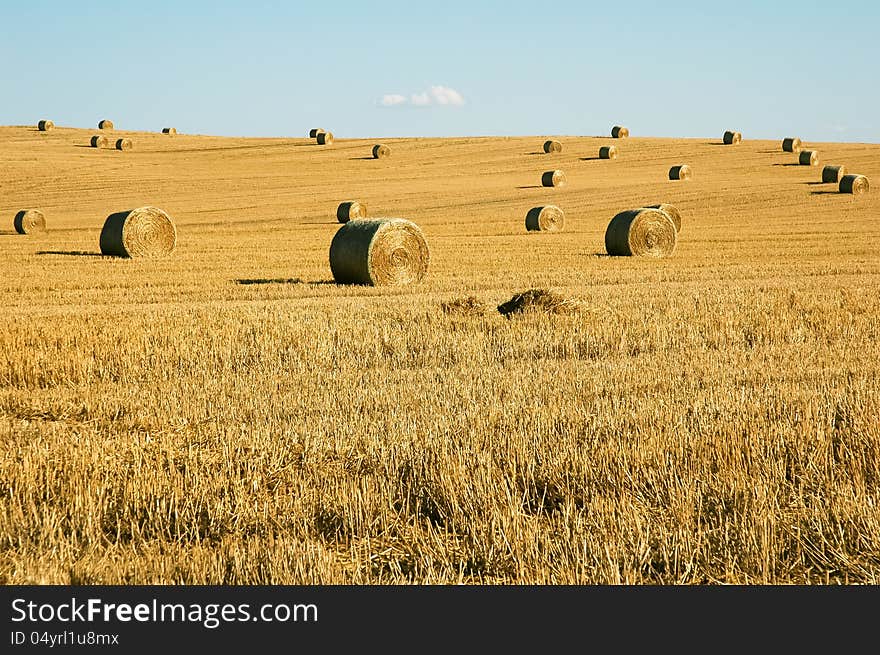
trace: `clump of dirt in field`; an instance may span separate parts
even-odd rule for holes
[[[478,316],[485,315],[488,309],[485,303],[474,296],[469,296],[465,297],[461,297],[441,303],[441,308],[444,314],[450,315],[471,316]]]
[[[571,314],[579,312],[582,307],[582,301],[566,297],[547,289],[531,289],[515,295],[508,301],[498,305],[497,310],[503,315],[508,318],[515,314],[530,313],[565,314]]]

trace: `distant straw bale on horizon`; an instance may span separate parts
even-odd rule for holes
[[[845,166],[841,165],[836,166],[832,165],[825,165],[822,170],[822,183],[839,183],[842,177],[846,175],[847,170]]]
[[[563,148],[561,142],[552,139],[544,142],[543,147],[543,151],[548,154],[553,153],[561,153]]]
[[[338,222],[342,223],[346,223],[350,220],[363,219],[367,217],[367,209],[366,205],[358,201],[353,200],[351,201],[344,201],[338,206],[336,214]]]
[[[635,256],[659,258],[673,254],[676,246],[678,233],[669,215],[659,209],[651,208],[640,208],[621,212],[614,216],[607,226],[605,237],[606,252],[613,256]]]
[[[542,174],[541,182],[543,187],[559,187],[564,186],[567,182],[567,180],[564,172],[560,170],[553,170],[551,171],[547,171]]]
[[[47,131],[51,130],[56,126],[52,120],[40,120],[38,123],[38,131]]]
[[[723,138],[723,143],[727,145],[734,145],[742,143],[742,136],[740,132],[732,131],[724,131]]]
[[[102,119],[98,124],[98,129],[114,129],[114,124],[112,120],[106,119]]]
[[[134,209],[115,213],[108,216],[101,231],[99,242],[101,253],[105,255],[133,258],[159,258],[169,255],[174,251],[177,241],[176,227],[173,220],[164,210],[151,206],[145,206]]]
[[[630,133],[628,127],[618,126],[613,126],[611,134],[613,138],[628,138]]]
[[[791,137],[783,139],[782,146],[783,151],[795,153],[800,151],[802,148],[802,142],[800,138],[796,137]]]
[[[21,210],[15,214],[13,221],[14,228],[17,233],[24,235],[45,233],[47,230],[45,216],[41,210],[37,209]]]
[[[378,286],[401,286],[420,282],[427,274],[430,258],[429,248],[421,230],[414,222],[401,218],[378,218],[350,221],[341,226],[332,239],[329,255],[330,267],[334,280],[340,284],[360,284]]]
[[[309,138],[316,138],[318,134],[324,132],[325,130],[321,128],[312,128],[309,133]]]
[[[671,167],[668,175],[670,180],[690,180],[692,177],[692,171],[689,165],[685,164],[682,164]]]
[[[564,226],[564,211],[555,205],[546,205],[532,208],[527,213],[525,221],[525,226],[528,231],[561,231]]]
[[[175,135],[178,133],[177,132],[176,128],[172,127],[166,127],[162,129],[162,133],[168,135]]]
[[[869,192],[869,182],[866,176],[858,174],[847,174],[842,177],[839,183],[839,192],[843,193],[847,193],[855,195],[860,195]]]
[[[316,140],[319,145],[332,145],[334,139],[334,135],[330,132],[323,131],[316,134]]]

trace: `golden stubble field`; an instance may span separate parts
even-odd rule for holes
[[[350,140],[320,147],[308,138],[248,139],[113,131],[134,141],[131,152],[88,148],[94,130],[0,127],[0,581],[7,583],[359,583],[880,583],[880,193],[855,198],[818,183],[822,164],[840,164],[880,182],[880,145],[806,143],[820,152],[820,167],[798,166],[777,140],[725,146],[717,139],[557,137],[563,153],[541,153],[546,137]],[[432,253],[428,278],[416,287],[377,288],[334,285],[327,260],[339,201],[366,202],[371,216],[401,216],[421,225]],[[673,202],[685,215],[676,253],[661,261],[604,256],[604,228],[617,211],[660,202]],[[150,261],[101,257],[97,239],[107,214],[148,204],[164,208],[176,221],[179,246],[169,259]],[[584,303],[578,314],[504,317],[491,309],[521,290],[544,286]],[[563,233],[526,233],[527,209],[550,202],[567,212]],[[16,210],[42,208],[50,231],[41,237],[14,234],[12,223]],[[491,307],[484,316],[445,314],[440,303],[471,294]],[[567,173],[567,187],[541,188],[539,175],[557,167]],[[682,162],[694,168],[693,181],[670,182],[667,169]],[[598,160],[601,145],[617,145],[617,161]],[[388,159],[369,158],[377,141],[393,148]]]

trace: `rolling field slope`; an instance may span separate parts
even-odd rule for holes
[[[820,155],[819,167],[802,166],[774,140],[725,146],[717,139],[575,137],[560,135],[501,138],[338,140],[328,147],[307,138],[253,139],[111,131],[134,141],[130,152],[88,147],[93,130],[0,126],[0,581],[7,583],[702,583],[880,583],[880,192],[853,197],[819,181],[824,164],[841,164],[880,183],[880,144],[804,143]],[[327,261],[339,202],[363,201],[370,215],[406,217],[421,226],[432,252],[428,277],[415,287],[383,288],[335,285]],[[177,222],[177,250],[165,260],[131,260],[101,256],[97,237],[108,214],[145,205],[161,207]],[[665,259],[605,256],[604,229],[618,211],[662,202],[674,203],[684,216],[675,252]],[[519,291],[542,286],[583,302],[577,314],[503,317],[494,308]],[[559,233],[526,233],[525,213],[545,203],[565,210],[565,228]],[[16,235],[12,216],[25,207],[43,210],[49,230],[43,235]],[[472,295],[489,307],[482,317],[446,314],[441,302]],[[541,172],[563,169],[568,185],[543,189]],[[668,169],[683,162],[694,170],[691,181],[668,181]],[[540,146],[551,136],[563,143],[562,153],[544,154]],[[392,147],[391,157],[372,160],[371,147],[380,142]],[[618,160],[599,160],[602,145],[617,145]]]

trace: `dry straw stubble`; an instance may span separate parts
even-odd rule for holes
[[[671,167],[668,175],[670,180],[690,180],[692,177],[692,171],[689,165],[684,164]]]
[[[16,232],[23,235],[44,233],[47,231],[45,217],[44,213],[38,209],[28,209],[17,212],[13,220],[14,228]]]
[[[114,125],[113,121],[108,119],[103,119],[105,120],[101,120],[98,124],[98,128],[101,129],[113,129]]]
[[[802,148],[802,142],[800,138],[796,137],[789,137],[784,139],[782,143],[782,147],[783,151],[788,152],[799,152]]]
[[[551,171],[547,171],[542,174],[541,182],[543,187],[559,187],[564,186],[567,182],[567,180],[564,172],[560,170],[553,170]]]
[[[334,135],[330,132],[322,132],[317,133],[316,140],[319,145],[332,145],[334,139]]]
[[[116,149],[122,151],[127,151],[132,149],[133,145],[131,138],[121,138],[116,141],[115,146]]]
[[[547,205],[532,208],[527,213],[525,221],[525,226],[528,231],[561,231],[564,226],[564,211],[555,205]]]
[[[562,152],[562,145],[560,141],[554,140],[546,140],[543,145],[543,152],[548,154],[553,153],[558,153]]]
[[[625,127],[621,126],[613,126],[611,134],[613,138],[629,138],[629,129]]]
[[[447,315],[470,316],[482,316],[486,314],[488,309],[485,303],[475,296],[471,295],[469,296],[461,297],[446,301],[441,302],[441,309],[443,313]]]
[[[109,144],[109,140],[107,136],[103,135],[93,135],[90,140],[90,146],[94,148],[106,148]]]
[[[673,222],[669,215],[659,209],[651,208],[640,208],[621,212],[614,216],[607,226],[605,237],[605,243],[607,254],[615,256],[637,256],[659,258],[673,254],[677,241],[677,231]]]
[[[799,164],[804,165],[813,166],[818,165],[819,161],[819,155],[817,151],[813,150],[802,150],[799,154]]]
[[[115,213],[108,216],[100,233],[100,249],[102,254],[112,256],[136,258],[157,258],[166,256],[172,253],[176,247],[177,237],[176,229],[173,219],[164,210],[151,206],[145,206],[139,208]]]
[[[742,143],[742,136],[740,132],[732,131],[724,131],[723,138],[723,143],[727,145],[734,145]]]
[[[618,150],[616,146],[601,146],[599,152],[599,158],[612,160],[618,158]]]
[[[383,144],[375,144],[372,148],[372,157],[376,159],[388,157],[391,155],[391,148]]]
[[[842,177],[846,175],[846,167],[842,165],[838,166],[830,165],[825,165],[822,170],[822,183],[839,183]]]
[[[840,179],[839,186],[839,193],[849,193],[855,195],[860,195],[868,192],[869,188],[869,182],[867,176],[856,174],[847,174]]]
[[[583,303],[579,300],[565,297],[549,289],[537,288],[515,294],[511,299],[497,306],[497,311],[507,318],[520,314],[535,314],[539,313],[550,314],[570,314],[578,312],[582,307]]]
[[[338,222],[342,223],[346,223],[351,220],[363,219],[367,217],[367,209],[366,205],[357,201],[344,201],[338,206],[336,214]]]
[[[400,286],[420,282],[427,274],[430,258],[429,248],[421,230],[414,222],[401,218],[378,218],[348,222],[340,227],[332,239],[329,254],[330,267],[334,280],[341,284],[361,284],[377,286]]]
[[[40,120],[38,123],[38,131],[48,131],[53,129],[55,125],[53,121],[49,120]]]

